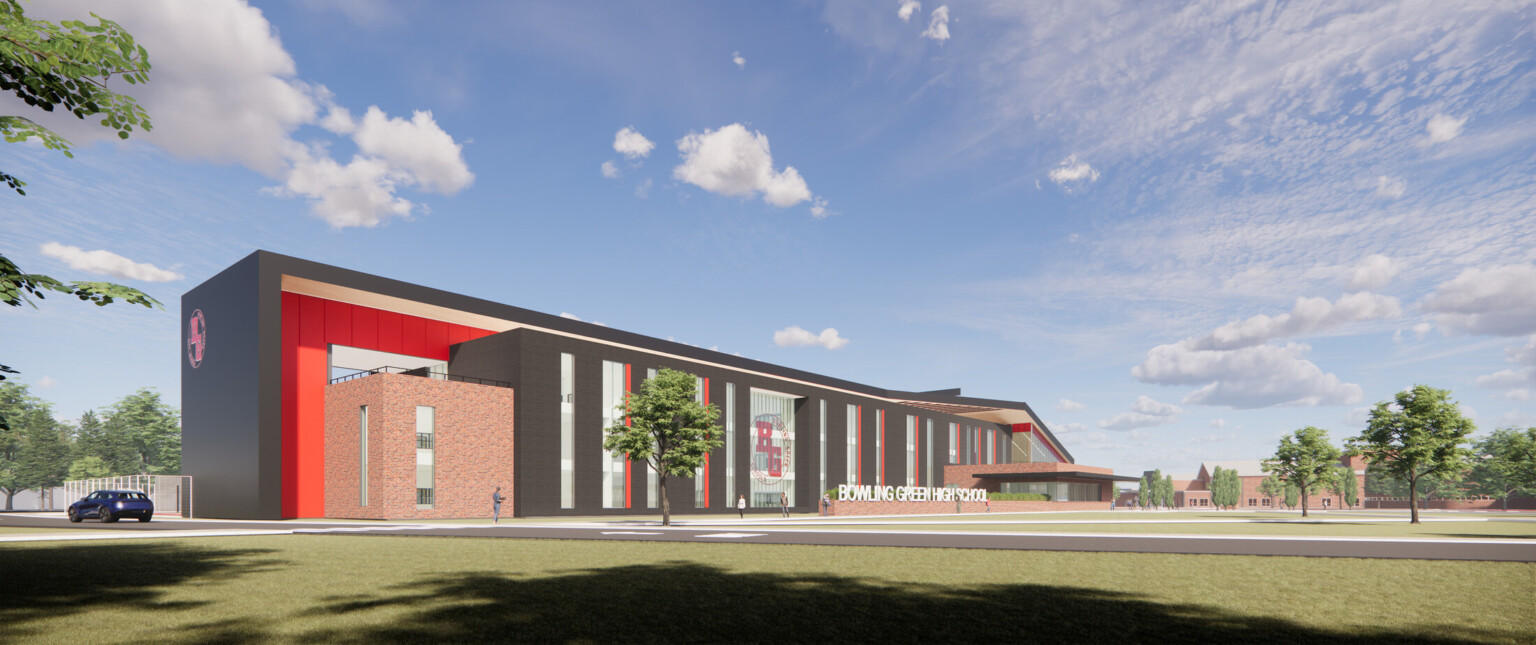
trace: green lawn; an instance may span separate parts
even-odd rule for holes
[[[1446,522],[1427,522],[1415,525],[1404,522],[1305,522],[1298,519],[1280,522],[1227,523],[1196,522],[1180,523],[1053,524],[1021,522],[970,524],[961,521],[915,524],[830,524],[818,527],[830,530],[880,531],[885,530],[1045,533],[1120,533],[1198,535],[1267,535],[1292,537],[1305,536],[1455,538],[1511,538],[1536,540],[1536,522],[1486,521]]]
[[[1509,563],[715,544],[299,535],[185,539],[0,544],[0,642],[417,642],[512,641],[777,642],[1330,642],[1531,642],[1536,639],[1536,563]]]

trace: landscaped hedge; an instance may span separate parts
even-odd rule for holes
[[[1046,494],[1024,493],[989,493],[988,498],[992,501],[1050,501],[1050,496]]]

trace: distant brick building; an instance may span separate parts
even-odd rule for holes
[[[1268,475],[1262,471],[1262,460],[1240,460],[1203,462],[1195,476],[1172,474],[1175,492],[1173,504],[1176,508],[1215,508],[1212,500],[1211,480],[1216,468],[1236,470],[1242,482],[1242,494],[1239,499],[1237,508],[1264,510],[1283,506],[1283,497],[1269,497],[1259,493],[1259,486]],[[1309,490],[1308,508],[1314,510],[1338,509],[1346,506],[1340,496],[1325,490]],[[1355,456],[1345,456],[1339,462],[1355,471],[1358,507],[1364,499],[1365,474],[1366,466],[1363,457]],[[1122,494],[1118,502],[1124,506],[1134,503],[1137,491],[1133,488]],[[1150,478],[1153,471],[1146,471],[1144,477]]]

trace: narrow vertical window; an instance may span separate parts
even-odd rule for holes
[[[707,490],[708,480],[708,455],[705,460],[697,469],[695,475],[695,508],[708,508]],[[695,401],[702,404],[708,400],[706,391],[707,383],[703,377],[696,377]]]
[[[995,429],[988,429],[985,435],[987,437],[986,446],[986,461],[983,463],[990,464],[995,463],[995,456],[994,452],[995,444]]]
[[[659,485],[657,472],[647,464],[645,467],[647,475],[647,504],[648,508],[659,508]],[[658,370],[655,368],[648,368],[647,375],[648,380],[656,378]],[[657,448],[657,444],[653,437],[652,444],[653,455]]]
[[[826,467],[827,439],[827,402],[824,398],[819,401],[819,419],[818,426],[820,435],[819,446],[819,477],[818,500],[820,493],[828,489]]]
[[[875,481],[877,485],[885,486],[884,457],[884,447],[883,443],[885,426],[885,419],[884,410],[876,410],[876,429],[875,442],[876,466]]]
[[[949,422],[947,442],[948,464],[958,464],[957,455],[958,424]]]
[[[933,445],[934,423],[932,419],[926,420],[926,448],[923,452],[927,457],[923,480],[927,486],[934,486],[933,472],[934,456]]]
[[[846,467],[845,481],[850,485],[858,485],[858,453],[859,449],[858,442],[859,431],[858,426],[858,410],[856,405],[848,404],[846,415],[846,436],[847,440]]]
[[[574,474],[575,470],[574,455],[575,432],[574,415],[574,358],[572,354],[562,353],[560,360],[560,508],[565,509],[574,509]]]
[[[910,415],[906,415],[906,485],[917,485],[917,417]]]
[[[725,421],[724,426],[726,446],[726,500],[728,508],[734,508],[737,498],[735,472],[734,468],[736,461],[736,426],[735,422],[736,392],[734,383],[726,383],[726,399],[724,407]]]
[[[434,474],[435,462],[435,408],[426,406],[416,406],[416,454],[417,458],[416,497],[416,509],[432,509],[435,502]]]
[[[359,506],[368,506],[368,406],[360,406],[359,436]]]
[[[624,403],[625,383],[625,363],[610,361],[602,361],[601,434],[606,438],[606,429],[622,422],[624,417],[621,410]],[[600,448],[602,454],[600,459],[602,482],[602,508],[625,508],[625,455],[621,452],[613,452]]]

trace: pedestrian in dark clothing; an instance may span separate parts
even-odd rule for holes
[[[502,503],[506,498],[499,493],[501,489],[498,485],[493,493],[492,499],[493,503],[493,523],[499,523],[499,515]]]
[[[824,494],[821,501],[822,505],[822,515],[825,516],[829,515],[831,502],[830,499],[829,494],[825,493]]]
[[[781,508],[782,514],[785,518],[789,517],[788,508],[787,494],[781,491]]]

